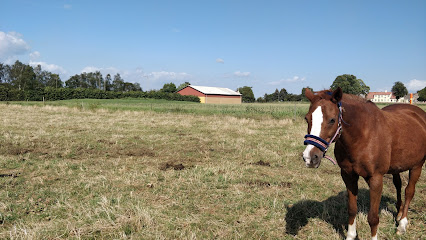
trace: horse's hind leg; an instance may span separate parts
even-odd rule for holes
[[[402,206],[401,190],[402,184],[402,183],[399,172],[395,174],[393,174],[393,182],[395,186],[397,193],[397,204],[396,202],[397,215],[396,219],[398,222],[401,218],[403,209]]]
[[[405,202],[403,208],[402,215],[400,219],[397,234],[401,234],[405,233],[408,222],[407,218],[407,214],[410,203],[414,195],[415,191],[415,186],[420,176],[421,175],[422,165],[419,166],[415,168],[414,168],[409,171],[409,181],[407,186],[405,190]]]

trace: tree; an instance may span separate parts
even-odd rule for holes
[[[124,82],[124,90],[125,92],[134,91],[142,91],[142,90],[139,83],[133,83],[135,84],[128,82]]]
[[[185,82],[181,84],[177,87],[177,90],[180,90],[186,87],[187,86],[191,85],[190,84],[189,82]]]
[[[10,74],[10,66],[6,64],[0,63],[0,84],[7,85],[9,85],[10,81],[9,72]]]
[[[426,101],[426,87],[424,88],[421,90],[420,90],[417,92],[419,96],[417,100],[420,101]]]
[[[115,76],[114,74],[114,79],[112,83],[112,87],[113,91],[120,92],[126,91],[125,90],[125,83],[123,79],[121,77],[119,73],[118,72]]]
[[[353,75],[346,74],[338,76],[336,78],[330,87],[333,90],[338,89],[336,88],[341,87],[342,91],[345,93],[357,95],[367,95],[370,89],[370,87],[365,84],[362,79],[358,79]]]
[[[391,90],[393,94],[394,94],[397,99],[398,101],[399,99],[399,98],[403,97],[408,94],[408,90],[407,89],[403,83],[399,81],[396,81],[394,85]]]
[[[271,102],[278,101],[279,99],[279,92],[277,88],[274,93],[270,94],[266,94],[265,92],[264,97],[264,101],[267,102]]]
[[[279,90],[277,89],[276,88],[275,93],[274,91],[272,98],[273,96],[273,100],[271,101],[279,101]]]
[[[20,90],[32,90],[38,87],[39,87],[38,84],[36,80],[36,76],[32,67],[28,65],[24,64],[17,60],[11,67],[10,70],[9,74],[12,86]]]
[[[81,83],[80,85],[80,80],[79,75],[73,75],[75,76],[71,76],[66,82],[65,80],[65,85],[67,88],[71,88],[74,89],[80,87]]]
[[[112,86],[111,87],[112,83],[111,83],[112,81],[110,73],[109,75],[108,73],[105,79],[104,86],[104,91],[110,91]]]
[[[173,93],[176,92],[177,88],[176,90],[176,86],[175,84],[171,82],[172,83],[168,83],[164,84],[162,89],[160,90],[163,92]]]
[[[286,89],[284,88],[283,88],[279,91],[278,96],[278,100],[281,101],[286,101],[288,96],[288,93]]]
[[[36,80],[39,86],[44,88],[45,87],[61,88],[63,85],[63,83],[60,78],[58,74],[54,74],[48,71],[44,70],[42,70],[41,65],[37,65],[34,69],[35,77],[36,75]]]
[[[252,89],[252,87],[244,86],[245,87],[238,88],[238,90],[242,95],[242,101],[247,103],[251,103],[255,101],[255,98]]]
[[[62,88],[63,87],[63,83],[60,78],[58,74],[49,73],[46,80],[46,87]]]

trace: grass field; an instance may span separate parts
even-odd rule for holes
[[[307,112],[308,104],[248,104],[227,106],[131,99],[119,100],[79,100],[38,103],[30,102],[0,103],[0,239],[341,239],[346,233],[346,191],[338,168],[324,159],[319,169],[306,169],[301,158],[306,127],[302,116]],[[417,191],[410,208],[408,233],[400,239],[424,239],[426,232],[426,178],[424,173],[417,185]],[[380,214],[379,237],[383,239],[397,239],[394,217],[396,196],[391,177],[386,175]],[[368,186],[360,179],[359,210],[357,223],[359,239],[369,239],[369,227],[367,221],[368,201]],[[403,184],[407,184],[408,174],[402,174]]]

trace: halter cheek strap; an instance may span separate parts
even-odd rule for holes
[[[342,108],[341,103],[340,101],[337,105],[339,110],[338,121],[338,127],[334,135],[329,142],[325,140],[318,136],[307,134],[309,135],[305,135],[305,138],[304,145],[306,145],[310,144],[316,147],[321,150],[324,154],[323,153],[323,158],[325,158],[329,160],[335,165],[338,163],[332,158],[328,156],[326,156],[326,153],[330,144],[335,140],[338,135],[340,135],[342,128],[342,124],[341,126],[342,121],[344,122],[343,118],[342,117]]]

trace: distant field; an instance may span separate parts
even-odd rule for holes
[[[277,119],[302,117],[306,113],[309,106],[308,102],[297,102],[275,103],[261,104],[255,103],[251,104],[231,105],[226,105],[204,104],[189,102],[170,101],[153,99],[136,99],[128,98],[126,99],[87,99],[67,100],[47,102],[14,102],[12,103],[21,105],[42,106],[46,105],[53,106],[65,106],[88,110],[105,109],[113,111],[141,111],[168,112],[207,115],[223,115],[239,117],[258,118],[265,118],[272,117]]]
[[[292,102],[270,103],[244,103],[240,105],[226,105],[204,104],[189,102],[170,101],[153,99],[143,99],[127,98],[125,99],[80,99],[56,101],[38,102],[12,102],[10,103],[27,106],[65,106],[75,108],[82,110],[89,110],[104,109],[112,111],[143,111],[166,112],[183,113],[207,115],[223,115],[239,117],[260,119],[272,117],[276,119],[304,117],[309,107],[309,102]],[[418,104],[419,107],[426,111],[426,104]],[[378,107],[382,108],[390,104],[377,104]],[[0,104],[7,104],[4,102],[0,102]]]
[[[305,169],[300,153],[304,150],[303,137],[307,132],[303,119],[308,107],[306,103],[221,105],[204,105],[195,103],[132,99],[117,100],[74,100],[42,103],[38,102],[0,103],[0,239],[342,239],[346,232],[346,191],[338,168],[324,159],[319,169]],[[410,208],[408,233],[400,239],[422,239],[426,231],[426,178],[424,173],[417,185],[417,191]],[[394,220],[396,196],[391,177],[386,176],[380,214],[379,237],[383,239],[398,239]],[[368,239],[370,230],[367,222],[368,186],[360,179],[358,229],[359,239]],[[402,174],[403,184],[407,184],[408,174]]]

